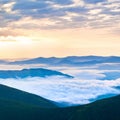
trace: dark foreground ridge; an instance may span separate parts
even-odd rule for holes
[[[9,87],[2,85],[0,85],[0,102],[2,99],[2,101],[6,100],[4,101],[8,101],[8,102],[6,102],[3,104],[7,106],[10,100],[10,102],[11,102],[15,103],[13,102],[18,103],[31,105],[47,108],[56,107],[56,106],[53,102],[48,100],[36,95],[32,94],[19,90],[18,90],[14,88]]]
[[[56,105],[52,102],[43,98],[39,97],[35,95],[31,94],[11,88],[1,85],[0,86],[0,120],[120,120],[120,95],[118,96],[102,100],[97,101],[93,103],[85,105],[73,107],[63,108],[56,107]]]
[[[57,71],[51,70],[40,68],[31,68],[33,69],[29,69],[17,70],[0,70],[0,78],[6,79],[9,78],[19,78],[34,77],[43,77],[54,76],[58,75],[56,76],[61,76],[70,78],[74,78],[71,76]]]

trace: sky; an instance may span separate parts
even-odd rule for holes
[[[55,56],[60,57],[66,56],[81,55],[104,55],[102,56],[115,55],[120,56],[120,1],[118,0],[0,0],[0,59],[10,59],[27,58],[31,58],[40,56],[47,57]]]

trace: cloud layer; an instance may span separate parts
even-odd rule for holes
[[[73,79],[74,80],[63,79],[57,78],[53,77],[55,78],[50,78],[44,79],[36,78],[20,79],[17,80],[13,79],[0,80],[0,83],[6,85],[22,90],[32,93],[33,93],[46,98],[57,102],[62,105],[68,106],[71,105],[84,104],[92,102],[98,98],[99,96],[112,94],[115,95],[120,94],[120,90],[113,87],[115,87],[120,86],[120,79],[108,81],[108,80],[103,81],[97,80],[87,80]],[[62,103],[67,103],[65,104]]]
[[[120,4],[119,0],[66,0],[68,1],[60,0],[25,0],[27,1],[21,0],[20,1],[14,0],[7,0],[5,1],[0,1],[0,8],[1,6],[0,12],[1,16],[0,18],[1,22],[0,27],[8,27],[21,28],[19,27],[26,28],[38,28],[47,29],[66,28],[79,28],[83,27],[98,28],[110,27],[114,29],[114,28],[119,29],[118,24],[120,23],[119,19],[120,15],[120,7],[119,9]],[[34,20],[38,21],[47,20],[45,19],[49,20],[46,22],[49,24],[39,24],[34,22]],[[29,24],[31,19],[31,22],[32,26],[27,23],[29,20]],[[22,21],[24,20],[25,22]]]
[[[97,66],[93,66],[93,68],[77,67],[48,67],[49,69],[58,70],[65,73],[73,75],[76,78],[72,79],[69,79],[57,76],[50,77],[44,78],[35,77],[31,78],[31,77],[23,79],[0,79],[0,84],[3,84],[9,86],[25,91],[36,94],[38,95],[54,101],[59,103],[58,104],[61,106],[69,106],[73,105],[84,104],[92,102],[100,98],[110,97],[111,96],[120,94],[120,88],[119,90],[120,82],[120,77],[119,75],[120,71],[118,70],[110,69],[112,70],[107,69],[107,68],[103,70],[95,69],[100,66],[95,65]],[[15,69],[21,69],[20,66],[15,65],[14,68]],[[115,79],[113,76],[117,71],[117,74],[115,74]],[[6,67],[4,66],[0,66],[3,67],[5,69]],[[112,79],[108,79],[111,78],[111,74],[112,75]],[[9,64],[9,69],[11,68]],[[24,66],[27,67],[31,67],[29,66]],[[113,66],[114,68],[114,63]],[[111,67],[112,69],[112,64]]]

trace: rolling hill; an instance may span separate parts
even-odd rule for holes
[[[115,97],[114,97],[101,100],[97,101],[87,105],[84,105],[80,107],[78,107],[76,112],[71,120],[120,120],[120,95]]]
[[[15,89],[1,85],[0,86],[0,119],[3,120],[120,120],[120,95],[115,97],[105,99],[94,102],[90,104],[79,106],[78,106],[63,108],[56,107],[56,105],[52,102],[43,98]]]
[[[18,90],[14,88],[9,87],[2,85],[0,85],[0,100],[4,100],[9,101],[19,102],[21,103],[34,105],[46,108],[52,107],[56,107],[56,106],[52,101],[48,101],[48,100],[33,94],[28,93],[23,91]],[[5,104],[7,104],[6,102]]]

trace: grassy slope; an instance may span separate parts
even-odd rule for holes
[[[115,97],[97,101],[93,103],[86,105],[79,106],[66,108],[57,108],[52,102],[37,96],[24,92],[18,90],[3,86],[0,86],[0,120],[120,120],[120,96]],[[28,100],[30,100],[31,98],[32,102]]]

